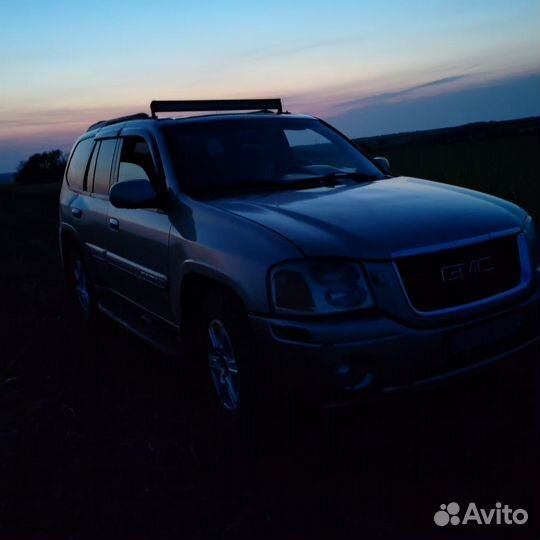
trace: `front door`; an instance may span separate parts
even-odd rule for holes
[[[168,257],[169,232],[171,227],[168,214],[159,209],[119,209],[109,205],[108,226],[109,237],[107,253],[108,279],[111,289],[125,298],[157,316],[169,321],[173,319],[169,300]],[[158,178],[147,135],[121,136],[119,160],[113,174],[113,183],[131,180],[145,180],[155,183]]]

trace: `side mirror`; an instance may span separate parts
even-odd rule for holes
[[[388,173],[390,172],[390,163],[388,159],[384,157],[374,157],[373,160],[375,163],[383,172]]]
[[[111,204],[115,207],[128,209],[147,208],[160,208],[163,204],[163,199],[157,192],[151,183],[147,180],[130,180],[117,183],[112,186],[109,196]]]

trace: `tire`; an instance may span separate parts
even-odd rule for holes
[[[203,303],[199,310],[196,323],[196,358],[198,365],[202,366],[201,375],[205,379],[212,407],[221,414],[244,416],[253,411],[255,386],[255,378],[253,374],[255,350],[245,307],[233,294],[219,288],[214,288],[202,298]]]
[[[73,249],[68,254],[66,264],[67,279],[73,304],[83,321],[91,324],[97,321],[98,315],[97,304],[93,282],[81,252],[79,249]]]

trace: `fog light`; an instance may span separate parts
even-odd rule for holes
[[[339,376],[344,377],[350,375],[352,371],[352,367],[350,362],[348,361],[341,361],[333,370],[333,374]]]
[[[361,390],[365,388],[371,384],[374,380],[374,376],[372,372],[368,372],[364,377],[359,383],[346,387],[345,389],[353,392]]]

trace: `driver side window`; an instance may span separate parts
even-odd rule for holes
[[[144,179],[150,181],[150,179],[143,167],[134,163],[125,161],[120,161],[119,167],[119,171],[118,182],[127,181],[125,180]]]
[[[118,176],[117,182],[132,180],[147,180],[151,182],[156,178],[155,170],[150,149],[146,141],[142,137],[136,136],[128,136],[123,139],[122,147],[120,156]]]

